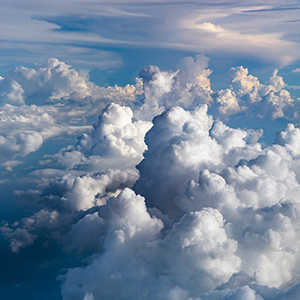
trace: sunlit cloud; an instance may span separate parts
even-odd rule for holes
[[[300,98],[298,82],[299,64],[299,8],[297,3],[290,1],[209,1],[185,2],[180,0],[150,1],[127,0],[99,1],[42,1],[0,0],[0,178],[1,193],[0,230],[1,263],[0,298],[84,300],[138,299],[147,300],[296,300],[299,293],[300,231]]]

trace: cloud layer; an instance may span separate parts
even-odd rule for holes
[[[297,100],[290,94],[284,81],[276,69],[264,85],[243,66],[233,67],[228,71],[229,86],[225,89],[213,90],[209,77],[212,72],[208,67],[209,59],[203,55],[182,58],[177,71],[164,71],[155,66],[143,67],[134,85],[107,87],[100,87],[89,81],[88,74],[77,71],[56,59],[50,59],[43,65],[36,65],[32,68],[18,67],[1,80],[1,121],[3,127],[0,138],[1,165],[11,172],[21,161],[16,159],[26,156],[44,146],[44,140],[55,143],[57,138],[80,134],[73,145],[66,145],[57,152],[51,150],[27,171],[27,181],[36,188],[13,192],[22,199],[29,199],[34,212],[14,222],[2,221],[1,232],[13,253],[21,256],[26,249],[33,249],[43,241],[44,248],[50,241],[72,257],[81,260],[77,267],[66,266],[66,273],[59,276],[63,300],[114,299],[168,299],[172,300],[237,299],[271,299],[275,300],[294,299],[299,291],[299,241],[300,187],[299,183],[300,127],[291,123],[297,121]],[[286,128],[276,133],[274,143],[269,145],[258,141],[264,135],[261,129],[251,129],[251,124],[259,125],[269,121],[276,128],[287,122]],[[243,129],[226,125],[227,120],[239,121]]]
[[[238,56],[244,59],[253,58],[263,61],[271,62],[277,65],[286,65],[299,59],[299,41],[297,37],[299,33],[298,26],[293,25],[299,21],[298,11],[299,7],[296,2],[287,0],[279,2],[269,1],[226,2],[218,1],[200,1],[196,3],[179,1],[165,1],[161,3],[146,0],[142,5],[137,1],[114,1],[110,3],[106,1],[94,1],[87,3],[82,0],[75,3],[54,1],[50,4],[33,1],[28,1],[25,5],[21,0],[16,0],[10,3],[3,2],[1,16],[1,26],[6,29],[0,33],[0,42],[2,46],[1,55],[10,62],[20,60],[19,56],[33,63],[32,58],[41,60],[45,57],[54,56],[73,64],[84,66],[95,66],[101,68],[113,68],[122,66],[122,56],[118,53],[126,53],[126,48],[146,48],[166,49],[208,53],[206,54],[230,58]]]

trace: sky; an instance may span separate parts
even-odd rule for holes
[[[0,253],[0,299],[24,300],[109,300],[113,299],[166,300],[281,300],[298,299],[300,294],[300,29],[300,1],[179,1],[174,0],[156,1],[75,1],[0,0]]]

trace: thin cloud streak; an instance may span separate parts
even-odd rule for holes
[[[15,47],[22,49],[21,43],[30,44],[34,52],[34,44],[43,47],[42,53],[47,53],[47,45],[66,44],[70,47],[80,44],[85,48],[88,44],[99,48],[105,45],[113,45],[120,48],[125,47],[141,47],[178,49],[188,51],[211,53],[215,55],[220,48],[229,55],[247,55],[272,62],[280,62],[281,66],[289,64],[299,59],[299,43],[283,39],[290,32],[297,33],[297,29],[292,28],[288,25],[279,27],[278,21],[283,22],[291,19],[291,13],[296,16],[296,12],[288,11],[284,8],[256,1],[245,4],[215,2],[211,3],[203,2],[184,3],[180,2],[147,2],[142,5],[136,2],[115,2],[111,3],[79,1],[75,2],[65,2],[60,6],[57,1],[51,4],[21,3],[17,1],[12,5],[4,5],[1,12],[0,41],[8,43]],[[222,28],[222,32],[207,30],[200,24],[211,24],[211,28]],[[80,27],[76,27],[76,20],[80,21]],[[275,12],[282,11],[280,16]],[[50,56],[58,56],[55,52]],[[59,20],[68,23],[62,24]]]

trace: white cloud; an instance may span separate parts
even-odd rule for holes
[[[60,135],[67,134],[76,134],[90,129],[93,127],[85,125],[86,119],[88,117],[97,115],[110,101],[120,102],[122,104],[136,102],[136,97],[142,93],[142,82],[138,78],[135,85],[127,85],[123,88],[118,86],[102,88],[90,82],[87,74],[82,72],[78,72],[66,64],[55,59],[48,59],[46,63],[42,65],[37,64],[32,68],[18,67],[11,71],[8,77],[0,79],[0,101],[2,105],[0,108],[0,130],[3,151],[2,162],[13,159],[18,156],[24,156],[33,151],[37,150],[44,140]],[[143,128],[144,123],[136,122],[137,126],[134,130],[138,132],[147,130],[147,126]],[[31,140],[26,149],[16,149],[19,147],[25,147],[24,141],[26,136],[29,140],[30,136],[36,140]],[[141,145],[138,147],[143,147],[143,142],[139,141]],[[127,131],[131,130],[128,126]]]
[[[69,149],[63,149],[53,157],[57,158],[59,163],[69,168],[73,168],[74,166],[84,164],[91,165],[96,164],[100,167],[102,163],[104,167],[119,167],[120,163],[124,167],[130,167],[135,165],[142,159],[142,155],[146,148],[144,141],[145,134],[152,126],[150,122],[142,121],[133,121],[133,112],[129,107],[121,106],[111,102],[102,112],[97,123],[93,125],[92,135],[84,134],[78,138],[77,144]]]
[[[198,36],[197,42],[190,42],[187,44],[195,46],[202,43],[201,47],[203,52],[208,53],[215,50],[218,47],[229,53],[234,53],[238,54],[243,51],[244,55],[254,56],[258,54],[260,57],[270,61],[275,57],[278,63],[280,61],[281,65],[286,65],[291,63],[296,60],[297,43],[283,39],[281,34],[277,32],[269,33],[268,30],[265,32],[256,32],[239,28],[235,27],[230,24],[232,29],[226,28],[228,24],[222,26],[207,22],[199,23],[197,19],[189,18],[191,19],[182,19],[182,26],[185,30],[189,39],[191,39],[192,33]],[[284,53],[284,47],[290,48],[291,52],[289,53]],[[183,36],[180,39],[187,41],[188,39]],[[217,21],[222,23],[222,17]],[[272,58],[268,55],[272,51]],[[250,24],[248,25],[252,26],[255,24]]]
[[[0,133],[6,138],[18,139],[18,135],[31,134],[35,136],[40,134],[44,140],[62,134],[72,134],[86,130],[91,127],[83,125],[87,117],[95,116],[111,101],[123,105],[128,104],[132,110],[128,107],[118,108],[117,104],[110,104],[106,110],[111,112],[111,117],[105,117],[94,129],[93,134],[101,134],[89,141],[89,135],[82,135],[76,149],[64,151],[60,154],[59,161],[70,168],[88,162],[87,158],[81,152],[86,153],[87,149],[83,150],[83,143],[89,143],[90,149],[89,154],[94,156],[89,158],[93,164],[106,164],[103,160],[96,156],[107,156],[114,153],[123,157],[131,157],[138,163],[145,148],[143,137],[150,125],[142,120],[149,120],[164,110],[175,105],[179,105],[185,108],[191,109],[200,104],[209,104],[212,108],[216,107],[225,119],[232,115],[247,114],[254,117],[265,117],[269,114],[273,118],[286,117],[286,111],[293,106],[293,100],[289,92],[284,89],[286,85],[281,77],[277,75],[277,69],[272,75],[269,86],[261,84],[257,78],[248,74],[248,70],[242,67],[232,68],[229,73],[233,84],[227,89],[214,92],[211,88],[209,76],[212,72],[208,67],[208,58],[203,55],[198,55],[193,58],[188,56],[181,60],[178,72],[162,71],[157,67],[151,66],[143,68],[140,73],[141,79],[136,79],[136,85],[117,86],[104,88],[96,85],[89,81],[87,73],[78,72],[66,64],[55,59],[49,59],[44,65],[36,65],[32,68],[18,67],[11,71],[9,76],[1,79],[2,90],[1,125]],[[121,123],[113,123],[112,119],[118,114],[118,121],[123,120],[121,111],[128,115],[125,128]],[[11,160],[21,153],[7,158]],[[132,117],[140,121],[129,121]],[[38,146],[31,148],[36,150]]]
[[[238,100],[236,97],[235,92],[229,89],[225,89],[227,90],[222,90],[218,91],[218,95],[216,99],[216,102],[219,103],[220,107],[219,108],[220,113],[225,115],[229,115],[237,113],[238,113],[245,108],[240,107]]]
[[[65,200],[69,202],[71,207],[76,210],[85,210],[90,208],[94,206],[101,205],[105,204],[106,200],[113,195],[119,193],[121,189],[127,186],[131,187],[139,176],[135,170],[110,170],[105,173],[93,177],[87,176],[78,177],[73,181],[72,186],[65,196]]]
[[[172,230],[167,236],[163,242],[163,248],[166,247],[167,256],[165,257],[168,277],[184,277],[185,287],[191,294],[195,295],[216,287],[228,281],[232,274],[239,270],[241,261],[235,254],[237,247],[237,242],[228,237],[223,227],[224,221],[220,212],[211,208],[203,208],[205,209],[184,215],[178,223],[174,225]]]
[[[61,62],[51,59],[45,65],[32,68],[17,68],[10,75],[22,88],[23,103],[7,103],[2,106],[1,121],[5,129],[1,129],[0,144],[1,163],[9,169],[17,165],[16,156],[25,156],[39,148],[44,140],[67,131],[73,134],[75,130],[83,130],[82,121],[88,116],[101,115],[91,130],[79,136],[76,144],[62,149],[55,155],[46,155],[38,170],[32,171],[28,177],[38,183],[35,190],[16,191],[15,195],[30,199],[34,211],[38,204],[38,211],[15,222],[4,222],[1,228],[2,234],[8,241],[12,251],[22,253],[22,249],[44,239],[57,242],[72,257],[85,259],[84,266],[69,269],[62,279],[62,294],[65,300],[102,299],[192,300],[217,299],[284,299],[297,294],[297,284],[291,291],[284,288],[297,283],[299,276],[300,245],[299,241],[300,187],[299,183],[300,129],[290,123],[283,132],[276,133],[275,144],[262,146],[258,141],[263,134],[262,130],[232,128],[221,121],[237,116],[245,126],[262,118],[274,125],[278,116],[288,118],[287,108],[294,104],[291,96],[285,89],[286,85],[275,69],[268,83],[264,85],[244,67],[230,69],[231,85],[226,89],[213,92],[209,77],[212,71],[208,69],[208,58],[200,54],[194,58],[188,57],[182,60],[177,71],[162,71],[156,66],[145,67],[133,86],[101,88],[89,82],[87,75],[83,75]],[[56,161],[60,164],[59,169],[43,169],[44,165]],[[39,93],[43,102],[35,104],[27,103],[36,100]],[[214,118],[208,114],[209,110],[216,114]],[[152,116],[163,111],[151,121]]]
[[[130,297],[137,297],[144,289],[144,285],[149,286],[149,299],[169,297],[173,297],[177,294],[188,295],[188,292],[180,292],[180,288],[176,288],[176,283],[182,285],[181,276],[185,276],[186,288],[194,288],[194,293],[205,290],[218,284],[218,282],[226,281],[239,266],[240,260],[233,254],[236,250],[236,242],[228,238],[223,227],[223,218],[217,210],[209,209],[187,215],[176,225],[166,239],[154,244],[149,243],[159,232],[162,227],[161,221],[155,218],[151,218],[145,211],[145,207],[141,197],[128,190],[124,190],[119,196],[108,201],[107,206],[101,207],[99,214],[107,228],[102,241],[105,253],[85,269],[73,269],[68,272],[63,289],[63,294],[66,299],[74,297],[80,299],[82,293],[79,287],[81,284],[95,295],[101,295],[108,298],[118,293],[112,286],[119,286],[119,297],[126,299]],[[120,288],[138,279],[136,288],[128,290]],[[156,259],[160,256],[165,267],[160,271]],[[164,276],[167,281],[167,285],[173,286],[173,292],[164,287]],[[104,279],[95,284],[99,275]],[[84,283],[80,283],[82,279],[82,271],[85,275]],[[202,283],[200,284],[195,274],[201,278]],[[215,235],[215,239],[211,239],[211,234]],[[218,264],[218,272],[214,264]],[[157,271],[164,272],[156,275]],[[158,269],[153,271],[153,266]],[[197,263],[193,260],[197,257]],[[206,278],[204,282],[202,275]],[[208,221],[210,225],[206,227]],[[72,289],[68,288],[72,285]]]
[[[88,97],[92,95],[93,85],[84,78],[82,78],[78,72],[70,68],[70,66],[54,58],[50,58],[44,65],[36,65],[32,68],[18,67],[11,71],[7,81],[3,80],[2,81],[8,91],[2,94],[5,102],[5,100],[22,104],[29,98],[32,102],[32,97],[38,97],[38,102],[43,103],[47,101],[54,102],[59,100],[63,102],[70,98],[74,101]]]
[[[80,176],[72,173],[60,174],[50,174],[51,178],[43,191],[34,190],[30,190],[26,192],[16,191],[15,194],[21,197],[27,197],[31,199],[35,197],[42,200],[45,208],[29,217],[21,219],[21,221],[10,224],[6,223],[0,229],[4,237],[10,241],[11,248],[13,252],[18,252],[20,249],[32,244],[37,237],[42,236],[47,232],[47,239],[55,239],[60,241],[65,244],[65,249],[81,251],[92,248],[99,250],[98,239],[104,232],[98,225],[102,222],[93,213],[97,210],[98,206],[105,205],[107,200],[112,196],[116,196],[126,187],[131,187],[137,179],[138,175],[136,170],[108,170],[105,172],[93,174],[89,173]],[[43,174],[43,180],[45,180],[45,174]]]
[[[82,231],[91,226],[93,236],[90,247],[96,248],[95,240],[98,238],[101,255],[85,268],[71,269],[65,277],[62,292],[65,299],[81,299],[85,290],[109,300],[114,296],[124,299],[137,298],[144,294],[145,299],[229,299],[274,299],[274,293],[280,295],[282,287],[296,282],[298,274],[297,265],[299,258],[299,198],[300,188],[295,171],[298,157],[296,139],[299,129],[291,126],[277,136],[277,143],[263,149],[259,144],[246,142],[249,131],[229,128],[219,121],[212,123],[204,107],[190,113],[178,107],[169,110],[153,120],[154,125],[147,134],[145,139],[148,149],[139,168],[141,176],[133,188],[145,196],[147,205],[151,207],[146,213],[142,198],[127,189],[116,198],[111,199],[99,209],[99,216],[93,214],[82,219]],[[148,220],[160,225],[153,233],[149,224],[150,233],[145,237],[145,228],[141,220]],[[124,288],[135,281],[134,290]],[[100,278],[111,278],[110,282],[99,282]],[[81,222],[73,227],[80,232]],[[93,229],[96,222],[100,223],[98,230]],[[149,212],[157,219],[150,219]],[[263,291],[259,286],[266,286]],[[135,204],[138,198],[140,205]]]
[[[85,288],[95,296],[100,294],[104,297],[111,297],[114,293],[113,289],[121,291],[119,295],[125,298],[138,297],[139,293],[138,289],[125,289],[119,287],[125,287],[135,282],[144,282],[148,274],[143,274],[143,261],[134,260],[134,253],[144,247],[158,235],[162,227],[162,222],[155,218],[151,218],[147,212],[143,198],[134,194],[131,190],[125,189],[117,198],[113,198],[108,201],[107,205],[101,208],[99,215],[104,221],[104,226],[106,232],[105,237],[102,241],[104,249],[106,250],[104,255],[85,269],[69,270],[63,289],[64,298],[82,299],[84,295],[80,289],[81,271],[85,272]],[[96,283],[95,280],[99,275],[103,280]],[[69,282],[72,286],[71,290],[69,287]]]
[[[94,297],[92,293],[88,293],[84,296],[83,300],[94,300]]]
[[[32,152],[36,150],[43,144],[43,137],[39,133],[35,132],[33,133],[20,133],[13,137],[8,137],[0,136],[0,155],[1,153],[0,163],[2,164],[13,159],[18,156],[25,156]]]
[[[13,5],[5,2],[2,6],[0,26],[6,29],[1,31],[0,38],[3,42],[3,46],[13,49],[22,50],[30,53],[29,57],[47,57],[51,55],[73,62],[84,60],[86,64],[103,65],[108,58],[104,55],[82,55],[82,53],[91,53],[91,44],[99,48],[105,45],[117,45],[121,47],[130,45],[148,47],[170,48],[188,51],[200,51],[208,54],[217,53],[222,57],[226,51],[230,55],[244,55],[251,56],[281,64],[286,64],[299,59],[298,48],[299,44],[294,37],[299,33],[298,28],[292,21],[298,20],[297,9],[285,9],[284,4],[292,8],[294,4],[289,1],[277,3],[267,1],[249,1],[245,3],[230,2],[225,4],[219,1],[210,4],[200,1],[197,5],[180,1],[168,1],[163,5],[157,5],[150,1],[146,1],[142,7],[137,1],[114,1],[110,3],[99,1],[92,1],[87,6],[86,1],[82,0],[75,3],[52,1],[51,4],[31,2],[25,4],[15,0]],[[120,60],[117,54],[112,53],[111,65],[120,65]],[[67,46],[69,51],[63,51]],[[140,34],[136,33],[138,27]]]
[[[234,109],[237,113],[241,110],[250,109],[259,116],[264,117],[269,113],[273,119],[279,118],[285,116],[283,110],[293,105],[294,101],[288,91],[284,89],[286,85],[283,80],[283,78],[277,75],[278,70],[274,70],[272,76],[269,81],[270,85],[265,85],[260,83],[257,77],[248,74],[248,69],[241,66],[236,68],[231,68],[229,72],[232,82],[232,93],[240,100],[234,99],[233,95],[230,95],[229,99],[224,100],[217,97],[217,101],[222,103],[220,108],[221,112]],[[241,107],[240,108],[238,102],[240,102]],[[222,104],[226,105],[222,108]]]
[[[162,113],[166,109],[178,105],[190,109],[200,104],[209,103],[213,101],[211,96],[212,92],[208,76],[213,72],[207,68],[209,59],[204,55],[196,55],[195,58],[191,57],[186,57],[181,60],[179,66],[180,69],[175,72],[169,71],[161,71],[157,66],[149,66],[142,69],[139,74],[143,81],[144,95],[143,105],[135,112],[135,116],[139,118],[150,120],[158,114]]]
[[[211,118],[206,115],[206,107],[204,106],[192,113],[188,112],[179,107],[172,108],[153,119],[154,125],[145,138],[148,149],[145,154],[145,158],[137,167],[141,175],[135,186],[136,190],[147,198],[148,205],[157,207],[163,211],[172,207],[173,198],[178,192],[187,182],[191,178],[197,178],[200,168],[209,165],[211,166],[219,164],[222,156],[221,149],[215,140],[211,139],[208,132],[212,122]]]

